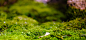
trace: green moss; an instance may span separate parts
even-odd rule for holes
[[[16,16],[18,17],[14,17],[12,21],[13,22],[18,22],[19,24],[23,24],[21,23],[26,24],[37,24],[39,23],[35,20],[29,17],[25,16]]]
[[[83,10],[77,9],[73,7],[69,7],[66,13],[67,18],[69,18],[69,20],[82,17],[83,19],[86,15],[86,10]]]
[[[84,19],[83,17],[74,19],[75,20],[71,20],[67,22],[62,22],[61,24],[61,18],[65,18],[63,14],[59,11],[57,11],[54,9],[47,6],[43,6],[45,5],[43,3],[39,3],[29,0],[24,0],[20,1],[20,0],[18,2],[13,5],[10,6],[9,9],[6,7],[1,7],[0,10],[0,40],[85,40],[86,38],[86,26],[85,28],[86,24],[86,20],[84,16]],[[76,12],[75,13],[75,14],[73,13],[72,17],[70,18],[74,18],[75,15],[76,18],[76,15],[78,18],[79,14],[78,15],[77,14]],[[42,36],[46,34],[46,32],[49,32],[50,34],[46,36],[40,38],[40,36]],[[71,9],[68,11],[70,15],[72,12],[72,11],[76,11],[74,8],[74,10],[71,11]],[[44,22],[46,23],[43,23],[39,25],[38,26],[39,22]],[[55,21],[60,21],[58,22],[53,22]],[[78,13],[79,13],[79,10],[77,10]],[[51,21],[49,22],[45,22],[46,21]],[[82,14],[80,14],[80,15],[84,15]],[[82,13],[81,10],[80,12]],[[84,11],[83,13],[85,13]]]
[[[57,21],[61,21],[61,18],[65,18],[65,17],[60,11],[56,11],[56,10],[50,7],[46,6],[42,3],[39,3],[27,0],[25,1],[23,0],[23,4],[22,1],[18,1],[16,4],[12,5],[9,9],[10,13],[12,13],[16,14],[17,12],[17,15],[26,15],[35,19],[39,21],[39,22],[51,21],[56,20]],[[43,21],[41,21],[41,20],[42,20]]]

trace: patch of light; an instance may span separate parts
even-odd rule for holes
[[[21,20],[24,18],[21,17],[17,17]]]
[[[4,23],[6,23],[5,20]]]
[[[50,34],[49,32],[46,32],[46,34],[42,36],[38,37],[39,38],[46,36]]]
[[[22,33],[23,33],[23,32],[22,31]]]
[[[50,28],[52,28],[51,26]]]
[[[17,22],[16,23],[17,25]]]
[[[54,21],[53,24],[56,24]]]
[[[25,17],[24,20],[27,20]]]
[[[27,22],[24,23],[27,24]]]
[[[50,34],[49,32],[45,32],[47,33],[43,36],[46,36]]]

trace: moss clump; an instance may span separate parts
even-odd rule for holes
[[[86,17],[77,18],[73,20],[71,20],[67,22],[61,22],[61,18],[65,18],[65,17],[60,11],[56,11],[56,10],[48,6],[44,6],[44,5],[43,3],[39,3],[29,0],[18,0],[18,2],[13,5],[9,6],[9,8],[5,7],[7,8],[3,7],[3,9],[1,6],[0,11],[0,40],[85,40],[86,38],[86,26],[85,28],[86,24],[86,19],[85,19]],[[45,32],[50,33],[49,35],[45,36],[43,36],[47,33]],[[39,22],[44,22],[46,23],[43,23],[39,25]],[[58,22],[53,22],[55,21],[60,21]],[[49,22],[45,22],[46,21],[51,21]],[[82,13],[81,10],[80,12]],[[75,11],[74,9],[73,11]],[[76,14],[75,16],[77,16]],[[41,37],[42,36],[44,37]]]
[[[84,11],[74,8],[75,7],[69,7],[66,13],[67,19],[68,17],[70,21],[71,20],[82,17],[83,18],[84,18],[86,14],[86,10],[82,10]]]
[[[85,19],[78,18],[74,20],[72,20],[68,22],[63,22],[63,23],[60,23],[60,22],[47,22],[40,25],[32,25],[32,26],[26,26],[26,24],[24,24],[22,25],[22,24],[13,24],[9,26],[8,28],[2,31],[0,36],[0,39],[13,39],[13,40],[16,38],[16,39],[19,39],[19,40],[22,39],[23,40],[24,39],[24,40],[30,39],[30,40],[54,40],[55,39],[55,40],[71,40],[72,39],[72,40],[78,40],[78,39],[81,39],[82,40],[82,39],[86,39],[85,37],[86,37],[86,35],[85,36],[86,32],[85,32],[86,28],[85,28],[85,25],[83,25],[83,24],[86,24],[82,22],[85,22]],[[17,17],[22,17],[22,16],[18,16],[13,19],[14,20],[17,22],[21,23],[22,21],[18,18]],[[45,35],[46,32],[49,32],[51,34],[43,37],[45,37],[39,38],[41,36]],[[26,16],[23,16],[23,18],[26,18]],[[20,35],[22,38],[20,38]],[[19,20],[18,22],[17,20]],[[78,25],[78,23],[80,24]],[[76,26],[77,24],[78,26]],[[35,23],[32,23],[35,24]],[[27,24],[30,25],[30,24]],[[72,23],[72,22],[74,22]],[[71,24],[73,24],[71,25]],[[84,26],[82,27],[82,26]],[[17,20],[16,19],[17,19]],[[22,19],[23,20],[23,19]],[[19,21],[20,21],[20,22]],[[82,24],[83,23],[83,24]],[[0,25],[1,26],[1,25]],[[15,37],[14,36],[15,36]]]
[[[12,5],[9,9],[10,13],[20,15],[25,15],[29,17],[33,18],[39,21],[40,22],[53,21],[61,21],[62,18],[66,18],[65,17],[60,11],[56,11],[56,10],[46,5],[46,6],[42,3],[38,3],[33,1],[25,0],[21,0],[23,1],[18,1],[16,4]]]

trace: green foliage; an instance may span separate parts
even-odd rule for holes
[[[14,22],[18,22],[19,24],[23,24],[21,23],[26,24],[37,24],[39,23],[35,20],[29,17],[25,16],[16,16],[18,17],[14,17],[12,21]]]
[[[69,7],[66,13],[66,15],[69,19],[73,19],[81,17],[84,18],[86,15],[86,10],[82,10],[84,11],[74,8],[75,7]]]
[[[85,25],[86,27],[85,22],[86,19],[77,18],[74,20],[72,20],[68,22],[59,23],[57,22],[58,23],[54,22],[49,22],[42,24],[43,25],[40,27],[47,28],[53,27],[52,28],[47,30],[53,30],[54,33],[49,34],[52,36],[50,37],[55,37],[59,39],[60,40],[60,39],[67,40],[77,40],[81,39],[81,40],[86,38],[83,37],[82,39],[81,35],[84,34],[86,34],[85,29],[86,31]],[[86,35],[82,35],[84,36]],[[49,39],[48,37],[47,39]],[[46,37],[45,38],[46,40]]]
[[[0,12],[0,21],[6,20],[7,16],[7,14],[5,12],[1,11]]]
[[[57,21],[61,21],[61,18],[65,18],[65,16],[59,11],[54,10],[56,9],[51,8],[46,5],[46,7],[43,3],[39,3],[32,1],[27,0],[23,0],[23,3],[22,1],[18,1],[16,4],[12,5],[9,9],[10,13],[16,14],[19,15],[26,15],[35,19],[39,21],[40,22],[51,21],[56,20]]]
[[[0,21],[0,30],[2,30],[13,27],[13,28],[18,29],[25,26],[25,28],[28,28],[26,29],[33,27],[39,23],[35,20],[29,17],[25,16],[16,16],[18,17],[14,17],[13,20],[9,20],[5,18],[2,18]],[[5,17],[5,16],[4,15],[4,17]],[[17,25],[18,25],[18,26],[17,27]],[[21,26],[21,27],[20,28],[20,26]]]

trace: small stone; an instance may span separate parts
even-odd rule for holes
[[[46,32],[45,36],[49,35],[51,33],[47,32]]]

